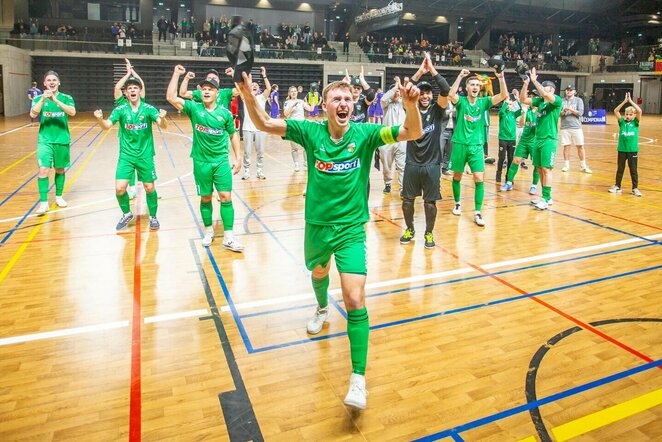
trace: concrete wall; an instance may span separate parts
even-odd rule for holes
[[[4,116],[14,116],[27,113],[29,110],[29,102],[27,96],[27,92],[33,79],[31,77],[31,65],[32,61],[30,52],[6,45],[0,45],[0,65],[2,65],[3,77],[3,90]],[[35,79],[38,83],[42,83],[39,79]]]

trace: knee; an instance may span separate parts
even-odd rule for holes
[[[221,202],[230,202],[232,201],[231,196],[231,192],[218,192]],[[211,201],[211,196],[210,199]]]
[[[118,195],[120,196],[125,194],[126,192],[126,186],[116,186],[115,191],[116,191],[116,195]]]
[[[63,168],[56,168],[55,171],[56,174],[63,174],[65,173],[65,169]]]
[[[361,309],[365,307],[365,291],[363,287],[353,287],[348,289],[344,295],[344,298],[347,310],[357,310]]]
[[[212,197],[211,195],[208,195],[204,196],[199,197],[201,198],[201,203],[208,203],[212,201]]]
[[[155,191],[155,188],[154,183],[143,183],[144,188],[146,193],[151,193]]]
[[[48,177],[49,173],[49,168],[41,167],[39,169],[38,178],[44,178]]]
[[[453,173],[453,180],[458,182],[461,181],[462,177],[462,173],[454,172]]]

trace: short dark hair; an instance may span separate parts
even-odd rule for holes
[[[59,75],[56,71],[52,70],[50,70],[45,73],[43,78],[45,82],[46,77],[50,75],[54,75],[55,76],[59,79]]]

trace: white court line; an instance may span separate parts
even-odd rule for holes
[[[517,264],[521,264],[561,257],[566,256],[640,242],[644,241],[644,239],[634,238],[617,241],[556,252],[511,260],[503,261],[479,266],[484,269],[495,269],[509,266]],[[475,272],[476,270],[470,267],[461,268],[449,271],[384,281],[374,283],[366,284],[366,289],[380,288],[409,283]],[[258,307],[291,303],[295,301],[314,299],[314,294],[310,292],[300,294],[238,304],[234,304],[235,310],[243,310]],[[655,234],[644,238],[651,240],[662,238],[662,234]],[[341,294],[341,289],[333,289],[328,291],[330,295]],[[229,306],[224,306],[220,308],[220,312],[227,312],[231,310]]]
[[[92,332],[128,327],[130,321],[119,321],[88,326],[79,327],[5,338],[0,338],[0,346],[52,338],[69,336]],[[617,241],[534,256],[482,265],[482,269],[491,269],[570,255],[640,242],[645,239],[633,238],[625,240]],[[449,271],[384,281],[366,284],[366,289],[378,288],[468,273],[474,272],[475,268],[465,267]],[[243,303],[234,305],[236,310],[243,310],[256,307],[290,303],[296,301],[304,300],[308,301],[314,299],[313,293],[309,292],[301,294],[265,300]],[[154,316],[144,318],[144,323],[155,323],[187,318],[204,316],[208,314],[208,309],[194,310]],[[643,237],[649,240],[654,240],[662,237],[662,233]],[[336,295],[341,293],[340,289],[331,289],[328,294]],[[230,312],[230,306],[224,306],[219,309],[223,312]]]
[[[196,317],[204,316],[208,314],[208,309],[201,309],[197,310],[194,310],[154,316],[145,318],[144,321],[146,324],[150,323],[154,323],[167,321],[185,318]]]
[[[27,127],[31,127],[32,125],[32,123],[28,123],[24,125],[16,128],[15,128],[3,133],[0,133],[0,136],[4,136],[11,133],[15,132]]]
[[[59,208],[54,211],[49,213],[55,214],[77,209],[85,207],[99,204],[110,201],[116,201],[116,197],[106,198],[76,205],[69,206],[64,208]],[[156,188],[160,188],[174,182],[180,178],[184,178],[192,174],[192,171],[181,176],[177,177],[165,182],[159,184]],[[23,219],[23,216],[4,219],[0,219],[0,223],[16,221]],[[41,216],[34,213],[25,217],[25,219]]]

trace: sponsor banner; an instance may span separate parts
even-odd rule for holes
[[[639,62],[639,71],[648,71],[650,72],[655,70],[655,63],[646,61],[647,62]]]
[[[583,124],[606,125],[607,121],[607,114],[605,109],[592,109],[587,111],[585,115],[581,117],[581,121]]]

